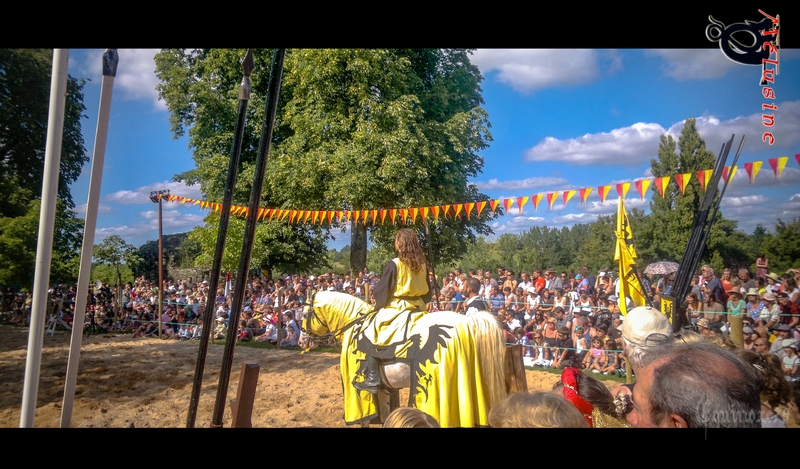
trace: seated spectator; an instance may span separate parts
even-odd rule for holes
[[[784,339],[782,343],[783,349],[785,356],[782,361],[782,367],[784,375],[788,381],[793,382],[797,381],[800,377],[800,357],[798,357],[798,347],[797,342],[793,339]]]
[[[550,367],[552,363],[551,351],[541,331],[537,331],[533,333],[532,347],[533,351],[533,360],[532,365],[535,366]]]
[[[577,357],[569,330],[564,327],[558,330],[558,337],[553,348],[554,350],[554,360],[552,366],[554,368],[564,368],[572,366],[573,367],[580,368],[581,364]]]
[[[488,419],[489,426],[496,428],[588,428],[589,425],[580,412],[562,396],[547,392],[536,392],[532,393],[520,393],[512,394],[491,409]]]

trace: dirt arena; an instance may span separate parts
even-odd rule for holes
[[[71,423],[71,427],[130,427],[132,423],[137,428],[185,427],[199,345],[197,341],[184,341],[135,338],[130,335],[109,334],[93,336],[83,341]],[[238,388],[239,371],[243,361],[256,361],[261,367],[252,419],[253,427],[347,427],[343,422],[342,393],[338,353],[301,353],[296,350],[261,349],[236,347],[227,399],[234,398]],[[0,428],[19,428],[29,328],[0,325]],[[35,422],[35,427],[60,428],[63,393],[69,350],[70,333],[58,331],[44,337]],[[212,417],[224,347],[212,344],[208,350],[196,428],[209,427]],[[558,379],[556,375],[545,372],[526,370],[528,390],[549,390]],[[231,425],[230,407],[226,406],[223,426]],[[408,394],[406,389],[401,395],[401,403],[407,402]],[[618,384],[609,380],[606,385],[612,387]]]

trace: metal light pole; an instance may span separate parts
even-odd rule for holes
[[[159,271],[158,300],[158,306],[156,312],[158,319],[158,337],[161,338],[162,334],[162,321],[161,321],[163,297],[163,233],[162,210],[162,200],[164,196],[169,196],[169,190],[160,190],[158,191],[151,191],[150,196],[151,201],[158,204],[158,222],[159,230],[158,247],[159,257],[158,261]]]

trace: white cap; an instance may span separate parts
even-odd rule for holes
[[[656,345],[665,343],[671,340],[673,332],[672,326],[665,315],[660,312],[656,309],[648,306],[639,306],[628,312],[621,328],[622,335],[629,343],[643,347]]]

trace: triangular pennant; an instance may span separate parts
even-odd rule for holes
[[[731,171],[731,166],[724,166],[722,172],[722,176],[721,181],[724,182],[728,181],[728,176],[730,169]],[[733,170],[730,178],[732,182],[732,180],[737,168],[736,166],[732,166]]]
[[[712,175],[714,170],[699,170],[696,174],[702,190],[705,191]]]
[[[542,193],[531,196],[531,200],[534,207],[535,211],[538,211],[538,206],[540,202],[543,198],[543,194],[540,194]]]
[[[551,209],[552,211],[553,206],[558,194],[553,192],[554,193],[548,193],[547,195],[547,199],[550,211]]]
[[[288,216],[290,212],[290,210],[286,209],[281,211],[283,212],[282,215],[281,220],[285,220]]]
[[[382,226],[385,222],[386,215],[388,211],[386,209],[380,209],[381,221]]]
[[[654,178],[653,182],[661,198],[663,198],[666,189],[670,180],[670,176],[666,176],[662,177]]]
[[[611,186],[610,185],[607,185],[603,186],[599,186],[598,189],[598,194],[602,203],[605,203],[607,195],[611,188]]]
[[[592,189],[593,188],[590,187],[586,188],[581,188],[579,192],[581,203],[581,205],[585,205],[586,201],[592,190]]]
[[[419,210],[421,211],[421,215],[423,219],[424,222],[426,218],[427,218],[430,211],[430,207],[423,207]]]
[[[431,206],[431,210],[433,211],[435,219],[438,221],[438,219],[440,211],[440,206],[436,205],[435,206]]]
[[[619,196],[625,199],[628,191],[630,187],[630,183],[628,182],[623,182],[625,183],[620,183],[616,184],[616,190]]]
[[[193,203],[193,205],[197,205],[201,202],[198,200],[194,200]]]
[[[397,213],[397,209],[390,209],[390,221],[393,225],[395,222]]]
[[[401,222],[399,223],[403,224],[406,223],[408,216],[408,212],[410,211],[406,208],[402,208],[401,211]]]
[[[312,214],[312,224],[316,224],[319,217],[320,212],[318,211],[313,211]]]
[[[312,213],[311,211],[307,210],[303,212],[305,213],[304,214],[303,223],[305,224],[310,217]]]
[[[770,165],[772,168],[776,179],[781,179],[783,171],[788,160],[788,156],[781,156],[783,157],[772,158],[768,160]]]
[[[377,223],[378,214],[378,210],[376,209],[371,210],[371,211],[373,226]]]
[[[503,200],[503,205],[505,209],[505,215],[509,215],[511,205],[513,205],[515,199],[507,198]]]
[[[650,184],[650,179],[641,179],[635,181],[635,185],[638,193],[639,193],[641,200],[644,201],[645,195],[646,192]]]
[[[495,212],[498,205],[500,201],[499,199],[494,199],[489,201],[489,205],[492,212]],[[800,162],[800,158],[798,161]]]
[[[470,213],[475,205],[475,203],[473,202],[468,203],[464,204],[466,215],[468,220],[470,220]],[[528,198],[526,197],[525,197],[526,199]]]
[[[446,219],[450,209],[451,205],[444,205],[442,206],[443,210],[443,217]]]
[[[744,166],[748,174],[750,183],[753,184],[760,169],[762,165],[762,161],[756,161],[754,162],[745,163]]]
[[[528,201],[529,197],[527,196],[523,196],[525,197],[518,197],[516,200],[520,213],[521,215],[523,208],[524,204]]]
[[[338,221],[340,225],[344,223],[343,216],[344,218],[344,211],[340,210],[336,212]]]
[[[367,224],[367,222],[369,214],[369,210],[366,209],[362,211],[362,220],[365,225]]]
[[[354,218],[354,224],[357,225],[362,211],[356,210],[354,212],[353,210]]]
[[[274,219],[272,218],[277,214],[278,210],[279,209],[271,209],[269,214],[268,214],[270,221]]]
[[[411,208],[410,211],[411,219],[411,223],[415,223],[416,222],[416,218],[419,211],[419,208]]]
[[[350,223],[352,219],[353,215],[353,211],[349,210],[347,211],[345,211],[345,216],[348,224],[349,223]]]
[[[570,199],[575,195],[576,191],[574,190],[568,190],[563,192],[563,198],[564,206],[565,208],[567,204]]]
[[[267,210],[263,208],[258,209],[257,220],[262,219],[265,212]]]
[[[487,201],[478,201],[476,207],[477,207],[476,214],[477,218],[478,216],[479,218],[482,211],[485,207],[487,205]]]
[[[795,157],[796,161],[797,161],[799,165],[800,163],[800,154],[796,154]]]
[[[454,213],[454,218],[459,217],[459,215],[461,211],[463,208],[463,204],[454,204],[455,214]]]
[[[679,188],[681,195],[684,195],[686,188],[689,182],[691,177],[691,173],[680,173],[675,175],[675,181]]]
[[[336,211],[329,211],[328,214],[328,221],[329,225],[332,225],[334,220],[335,212]]]

